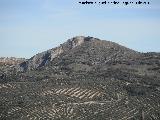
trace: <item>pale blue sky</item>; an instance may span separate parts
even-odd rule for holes
[[[151,51],[160,52],[160,0],[148,0],[152,4],[148,5],[131,5],[127,6],[119,5],[83,5],[76,3],[80,0],[0,0],[0,56],[6,56],[10,57],[10,56],[30,58],[30,57],[39,52],[55,47],[64,42],[68,39],[72,37],[80,35],[97,37],[98,38],[113,41],[138,51],[143,52]]]

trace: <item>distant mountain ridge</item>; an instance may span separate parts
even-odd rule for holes
[[[22,58],[8,57],[0,57],[0,64],[3,65],[14,65],[19,64],[25,61],[25,60],[26,59]]]

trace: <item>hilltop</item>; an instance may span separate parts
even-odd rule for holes
[[[57,58],[61,58],[60,59],[65,57],[67,59],[74,59],[76,63],[77,62],[84,62],[86,61],[90,63],[90,64],[94,64],[105,63],[113,60],[114,58],[114,61],[129,59],[138,57],[140,54],[137,52],[115,43],[110,41],[101,40],[97,38],[80,36],[78,36],[68,40],[64,43],[57,47],[38,54],[37,54],[31,58],[20,65],[20,67],[22,71],[27,70],[38,68],[44,66]],[[67,57],[69,56],[73,56],[75,57],[67,58]]]

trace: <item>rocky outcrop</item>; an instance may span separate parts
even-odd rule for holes
[[[34,56],[28,60],[23,62],[22,63],[17,66],[19,67],[17,67],[19,71],[24,71],[34,69],[41,67],[45,65],[49,62],[53,60],[53,59],[57,57],[64,52],[66,52],[76,47],[81,45],[82,44],[86,41],[90,40],[94,40],[93,39],[92,37],[88,37],[78,36],[70,39],[66,42],[57,47],[46,51],[41,53],[39,53]]]

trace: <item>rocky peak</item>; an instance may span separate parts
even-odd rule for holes
[[[89,36],[88,37],[82,36],[77,36],[75,37],[74,37],[68,40],[67,42],[70,46],[70,49],[75,48],[77,46],[79,46],[88,41],[92,41],[97,39]]]
[[[80,61],[81,58],[82,60],[82,56],[89,56],[83,60],[90,59],[90,61],[98,62],[97,61],[97,59],[99,59],[98,63],[102,63],[102,62],[111,60],[111,58],[117,59],[128,58],[133,55],[138,53],[125,47],[119,45],[115,43],[109,41],[101,40],[97,38],[80,36],[77,36],[67,40],[66,42],[55,48],[53,48],[44,52],[40,53],[37,54],[28,60],[20,64],[20,70],[24,71],[25,70],[29,70],[37,68],[44,66],[48,63],[52,61],[54,61],[55,58],[61,57],[64,55],[67,55],[76,56],[71,59],[76,59]],[[68,59],[70,59],[69,57]],[[63,52],[63,55],[62,54]],[[108,60],[105,60],[106,59]]]
[[[59,56],[59,55],[72,49],[76,47],[76,46],[80,46],[81,45],[87,41],[89,41],[95,38],[91,37],[77,36],[75,37],[74,37],[70,39],[66,42],[55,48],[53,48],[49,50],[45,51],[41,53],[39,53],[34,56],[27,61],[24,62],[20,64],[20,66],[18,68],[23,71],[29,69],[27,70],[37,68],[43,66],[54,59],[55,58]]]
[[[79,36],[72,38],[72,39],[71,43],[72,41],[72,48],[73,48],[82,44],[83,42],[84,44],[85,37],[81,36]]]

